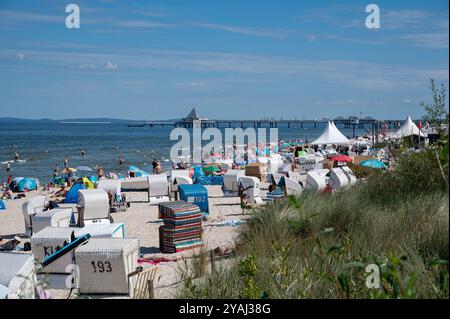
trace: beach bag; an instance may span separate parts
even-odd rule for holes
[[[4,200],[0,200],[0,210],[6,210],[6,206]]]

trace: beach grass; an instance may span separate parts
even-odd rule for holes
[[[449,298],[449,223],[448,184],[442,175],[432,149],[419,153],[405,154],[398,159],[395,171],[371,176],[362,184],[350,189],[327,195],[305,191],[300,197],[277,202],[253,213],[246,227],[242,229],[236,258],[229,264],[194,280],[185,277],[178,297],[185,298],[387,298]],[[379,285],[373,288],[373,268],[379,271]]]

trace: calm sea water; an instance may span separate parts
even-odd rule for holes
[[[70,167],[85,165],[92,167],[99,165],[105,168],[105,172],[112,171],[126,173],[128,165],[134,165],[144,170],[151,172],[151,163],[154,157],[160,160],[164,168],[170,168],[171,162],[163,160],[169,159],[170,149],[178,141],[170,141],[170,132],[172,128],[166,127],[128,127],[123,123],[106,124],[44,123],[0,123],[0,163],[14,158],[14,153],[18,152],[21,159],[26,159],[25,163],[13,163],[11,175],[16,176],[38,177],[42,184],[51,180],[53,169],[56,163],[62,170],[64,158],[67,158]],[[302,128],[279,128],[278,134],[280,139],[305,139],[312,140],[322,132],[324,125],[318,125],[316,129],[311,125]],[[8,175],[5,164],[0,164],[0,181],[6,180]],[[352,129],[338,128],[348,137],[352,137]],[[125,159],[125,165],[121,166],[118,159],[122,155]],[[357,129],[355,134],[363,134],[368,132],[364,129]],[[85,149],[85,157],[81,155],[81,149]]]

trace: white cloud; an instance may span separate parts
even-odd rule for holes
[[[131,28],[173,28],[177,26],[175,24],[171,24],[155,22],[150,21],[146,20],[117,20],[119,21],[114,21],[113,24],[114,25],[118,27]]]
[[[228,25],[217,24],[207,23],[192,23],[191,25],[204,28],[213,29],[218,29],[224,31],[235,33],[264,37],[281,38],[286,37],[296,32],[291,30],[281,29],[257,28],[258,27],[247,27]]]

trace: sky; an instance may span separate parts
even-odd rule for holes
[[[449,87],[449,4],[447,0],[423,1],[312,1],[178,0],[140,1],[88,0],[56,1],[0,0],[0,117],[45,118],[105,117],[144,120],[183,118],[194,106],[200,116],[215,119],[255,119],[260,118],[307,119],[332,118],[338,116],[370,116],[381,119],[402,119],[409,115],[419,119],[424,113],[420,101],[431,102],[429,79],[433,78]],[[380,29],[366,28],[366,5],[376,3],[380,9]],[[68,15],[64,10],[70,2],[80,7],[80,28],[67,28],[65,22]]]

